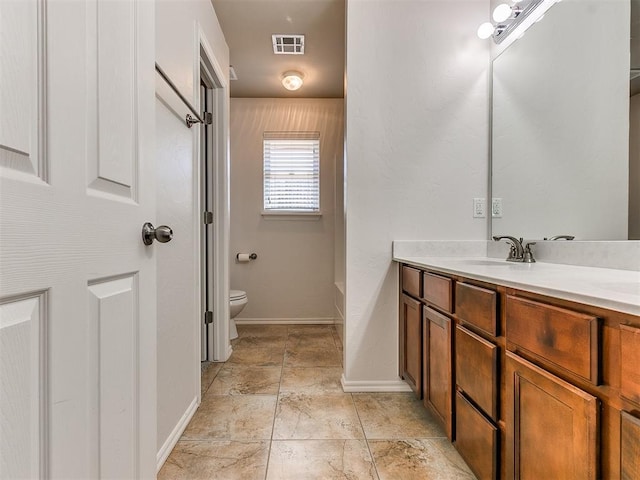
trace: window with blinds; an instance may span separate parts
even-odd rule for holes
[[[265,133],[263,141],[264,174],[264,194],[263,209],[265,213],[320,213],[320,187],[319,132],[284,132],[282,133]]]

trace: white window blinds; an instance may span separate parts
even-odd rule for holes
[[[263,141],[264,151],[264,201],[263,208],[266,213],[272,212],[291,212],[320,213],[319,158],[319,132],[285,132],[281,133],[265,132]]]

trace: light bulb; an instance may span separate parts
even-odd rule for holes
[[[502,22],[508,19],[512,14],[512,7],[507,4],[500,4],[494,9],[492,17],[494,21],[498,22]]]
[[[282,80],[282,85],[287,89],[292,91],[297,90],[302,87],[303,83],[303,76],[301,73],[294,71],[284,72]]]
[[[489,22],[485,22],[479,26],[478,31],[477,29],[477,34],[480,39],[486,39],[492,36],[495,30],[495,28],[492,23]]]

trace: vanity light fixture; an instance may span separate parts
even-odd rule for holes
[[[482,39],[486,39],[492,36],[495,43],[500,44],[514,30],[521,24],[523,20],[531,14],[544,0],[513,0],[513,5],[503,3],[497,6],[493,11],[492,18],[495,23],[489,22],[485,22],[478,28],[477,33],[478,37]]]
[[[283,74],[282,81],[282,85],[288,90],[293,91],[297,90],[302,87],[304,75],[302,73],[295,71],[288,71]]]
[[[516,16],[520,13],[520,9],[514,5],[515,6],[511,6],[505,3],[504,3],[497,6],[494,10],[492,16],[493,20],[498,23],[503,22],[512,17]]]

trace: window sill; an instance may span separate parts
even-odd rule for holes
[[[262,211],[261,215],[266,219],[271,220],[279,220],[277,219],[286,220],[319,220],[322,216],[322,212],[308,212],[286,211]]]

